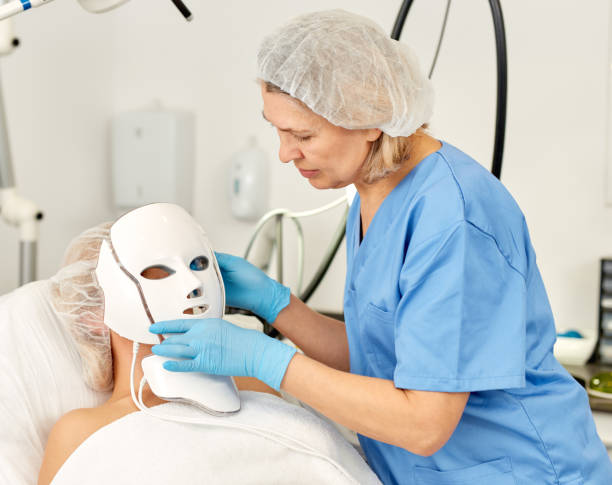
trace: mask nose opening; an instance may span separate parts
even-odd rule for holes
[[[205,313],[209,309],[209,305],[203,303],[199,305],[195,305],[184,310],[182,314],[189,315],[200,315]],[[188,299],[194,299],[199,298],[203,296],[203,288],[200,286],[189,293],[187,296]]]

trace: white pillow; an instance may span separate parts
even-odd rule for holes
[[[108,399],[108,394],[94,391],[86,386],[82,377],[80,358],[72,339],[56,315],[51,304],[48,280],[28,284],[0,298],[0,483],[15,485],[36,484],[46,442],[52,426],[65,413],[76,408],[97,406]]]

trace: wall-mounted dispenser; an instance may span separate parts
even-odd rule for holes
[[[265,153],[257,144],[256,139],[252,137],[244,148],[232,157],[230,163],[229,191],[231,211],[234,216],[240,220],[255,221],[264,215],[268,207],[269,175],[268,158]]]
[[[194,141],[195,121],[192,113],[162,109],[150,109],[124,113],[117,116],[111,121],[111,153],[113,196],[115,205],[120,208],[131,208],[157,202],[167,202],[179,204],[188,211],[192,211],[194,168]]]

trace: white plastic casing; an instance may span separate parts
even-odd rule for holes
[[[264,214],[268,207],[269,175],[268,159],[264,151],[256,145],[255,139],[251,139],[247,147],[234,155],[230,163],[230,174],[229,191],[231,211],[234,216],[241,220],[254,221],[259,219]]]
[[[153,355],[142,359],[142,367],[148,383],[153,393],[164,400],[186,402],[199,407],[210,414],[217,415],[234,413],[240,410],[241,405],[239,396],[233,379],[223,376],[217,376],[200,373],[178,373],[165,370],[163,364],[168,358]]]
[[[111,157],[114,204],[120,208],[133,208],[156,202],[165,202],[176,203],[191,212],[192,206],[194,167],[194,136],[195,122],[192,113],[159,109],[146,110],[124,113],[111,120]]]
[[[213,317],[222,318],[225,305],[223,283],[215,256],[203,230],[183,208],[173,204],[160,203],[148,205],[132,211],[118,219],[110,229],[111,246],[106,240],[101,246],[96,272],[96,276],[105,296],[104,323],[119,335],[132,341],[147,344],[159,344],[159,338],[147,330],[151,323],[166,320]],[[140,274],[147,268],[156,265],[161,265],[170,269],[172,274],[162,279],[148,279]],[[208,268],[201,271],[190,270],[190,263],[198,256],[203,256],[209,260]],[[196,306],[204,306],[209,309],[203,314],[185,314],[184,311]]]

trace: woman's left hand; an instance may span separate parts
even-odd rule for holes
[[[156,355],[187,360],[170,361],[163,363],[166,370],[178,372],[202,372],[207,374],[256,377],[278,391],[287,368],[296,351],[296,349],[255,330],[243,329],[224,320],[215,318],[206,319],[188,319],[160,322],[151,325],[150,332],[157,334],[176,334],[164,340],[161,344],[153,346],[152,351]]]

